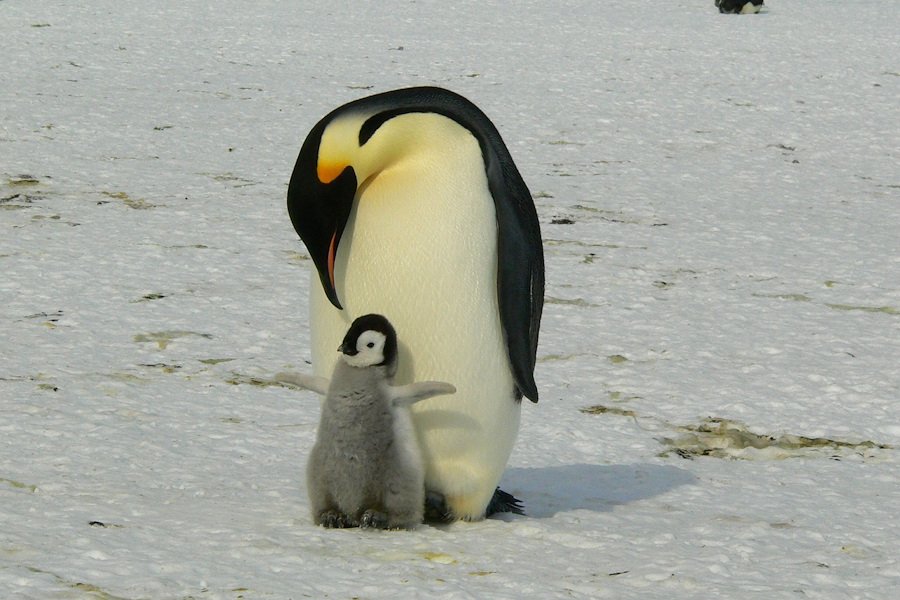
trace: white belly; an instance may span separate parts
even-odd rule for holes
[[[385,171],[362,187],[340,244],[335,265],[336,288],[345,310],[339,311],[328,302],[314,273],[311,294],[311,333],[315,374],[328,377],[338,356],[337,348],[352,320],[368,312],[386,315],[396,329],[401,347],[396,384],[435,379],[455,384],[458,393],[422,401],[412,408],[426,466],[426,489],[443,493],[457,517],[480,519],[506,465],[518,430],[520,403],[513,399],[514,386],[498,312],[496,276],[497,249],[495,212],[483,171],[464,163],[473,156],[469,147],[455,160],[443,153],[441,168],[429,170],[433,176],[422,176],[423,164]],[[478,181],[458,175],[476,172]]]

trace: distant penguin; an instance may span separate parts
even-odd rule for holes
[[[452,381],[459,391],[452,399],[439,398],[413,408],[413,418],[425,458],[429,511],[432,518],[477,520],[492,512],[519,511],[517,500],[497,489],[518,432],[522,396],[538,401],[534,372],[544,292],[544,262],[539,223],[532,197],[495,126],[481,110],[462,96],[441,88],[419,87],[386,92],[353,101],[330,112],[312,128],[301,148],[288,188],[287,204],[292,223],[308,249],[314,268],[310,291],[310,326],[313,366],[318,376],[329,372],[334,362],[333,351],[353,315],[369,312],[387,313],[409,351],[401,356],[396,381],[404,383],[424,379]]]
[[[326,527],[367,527],[383,529],[412,528],[422,522],[425,497],[423,461],[408,407],[416,402],[438,395],[455,393],[455,388],[445,382],[423,382],[393,387],[392,378],[397,368],[398,348],[396,333],[388,320],[381,315],[369,314],[355,320],[340,345],[341,359],[337,362],[330,382],[322,378],[283,373],[276,376],[277,380],[293,383],[325,395],[316,441],[309,458],[307,469],[307,483],[313,518],[316,524]]]
[[[715,6],[719,8],[720,13],[729,14],[758,14],[763,7],[763,0],[715,0]]]

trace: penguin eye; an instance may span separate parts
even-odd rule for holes
[[[374,342],[370,342],[366,344],[367,347],[371,349],[372,347],[373,349],[375,345]]]

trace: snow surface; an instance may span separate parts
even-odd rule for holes
[[[0,597],[37,599],[332,598],[900,598],[900,240],[900,2],[871,0],[771,0],[764,15],[721,16],[709,0],[582,2],[247,2],[0,1],[0,341]],[[545,240],[548,287],[537,374],[542,401],[523,406],[523,427],[502,486],[525,501],[529,515],[400,532],[332,531],[312,526],[302,475],[318,419],[316,396],[267,383],[280,370],[307,371],[309,258],[287,219],[284,193],[305,132],[329,109],[362,95],[417,83],[443,85],[470,97],[495,120],[535,197]]]

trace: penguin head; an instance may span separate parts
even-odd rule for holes
[[[381,173],[399,164],[409,165],[426,148],[439,148],[453,142],[452,136],[460,134],[475,136],[482,148],[488,169],[489,153],[484,152],[487,138],[502,144],[496,130],[484,113],[464,97],[445,89],[433,87],[417,87],[395,90],[358,99],[335,109],[314,126],[301,147],[290,181],[287,198],[288,211],[294,228],[306,246],[315,265],[326,297],[338,309],[342,308],[335,282],[335,262],[339,245],[359,190]],[[446,119],[427,118],[438,114]]]
[[[393,375],[397,365],[398,349],[397,337],[394,328],[384,316],[376,314],[369,314],[358,318],[352,323],[338,349],[342,354],[342,358],[348,365],[358,368],[365,368],[373,366],[383,366],[388,368],[389,375]]]

